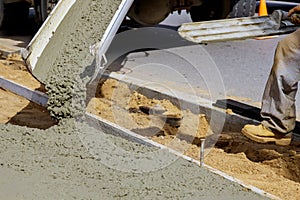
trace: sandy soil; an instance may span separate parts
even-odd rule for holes
[[[143,135],[177,150],[182,151],[187,155],[194,158],[199,158],[199,139],[210,133],[210,129],[209,124],[204,115],[196,115],[187,110],[180,110],[174,106],[171,102],[164,100],[149,99],[143,95],[130,91],[127,85],[119,83],[113,80],[102,81],[97,90],[96,97],[89,102],[88,110],[91,112]],[[273,145],[261,145],[250,142],[239,133],[234,133],[223,133],[221,137],[216,145],[205,158],[205,162],[209,165],[237,178],[247,183],[255,186],[284,199],[300,199],[299,193],[300,187],[300,148],[294,147],[280,147]],[[1,123],[10,123],[18,125],[44,129],[52,126],[57,123],[49,117],[48,111],[27,101],[27,100],[2,89],[0,91],[0,98],[1,112],[0,117]],[[17,57],[13,57],[0,61],[0,75],[32,88],[44,90],[42,85],[35,80],[25,69],[22,62]]]
[[[16,124],[24,126],[28,126],[34,128],[40,128],[45,129],[57,123],[57,122],[50,118],[49,113],[47,109],[33,103],[24,98],[14,94],[1,88],[0,89],[0,109],[1,107],[0,119],[1,123],[7,123]],[[44,86],[40,84],[37,80],[35,80],[27,70],[20,56],[18,55],[10,55],[8,58],[0,60],[0,64],[1,70],[0,76],[13,81],[17,83],[25,86],[31,89],[40,91],[45,92]]]

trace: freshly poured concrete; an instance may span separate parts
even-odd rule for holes
[[[51,128],[45,131],[10,125],[0,125],[0,172],[1,176],[0,185],[0,198],[15,199],[139,199],[260,199],[264,198],[238,185],[210,172],[206,169],[175,156],[165,151],[132,143],[120,138],[104,134],[84,124],[75,123],[71,120],[63,120],[60,125]],[[148,161],[160,168],[154,171],[144,172],[140,169],[144,168],[143,162],[139,162],[146,155]],[[108,141],[110,145],[94,146],[92,140],[88,141],[87,138],[91,138],[96,134],[100,139]],[[150,152],[160,151],[160,156],[175,160],[165,167],[164,160],[160,160]],[[110,151],[111,147],[115,149],[121,149],[130,155],[131,159],[118,156],[116,151]],[[101,158],[95,159],[90,153],[93,149],[101,150]],[[109,159],[119,158],[113,162],[117,165],[111,165]],[[118,163],[123,165],[123,170],[117,170]],[[89,142],[89,152],[83,144]],[[107,160],[100,160],[106,155]],[[132,168],[133,163],[138,163]]]

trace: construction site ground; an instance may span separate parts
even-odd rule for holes
[[[211,126],[207,117],[200,112],[195,114],[188,109],[179,109],[169,100],[155,99],[139,92],[140,88],[156,87],[171,92],[176,90],[187,96],[196,94],[208,100],[215,100],[221,97],[233,99],[258,106],[263,88],[272,60],[272,55],[278,38],[266,41],[250,40],[239,42],[227,42],[202,46],[199,53],[199,47],[184,42],[170,46],[171,51],[160,50],[151,52],[143,51],[128,55],[126,63],[121,66],[115,63],[106,71],[112,77],[101,79],[95,90],[95,96],[87,102],[87,111],[183,153],[199,161],[200,144],[199,139],[210,132]],[[113,172],[96,164],[89,153],[81,153],[82,144],[76,141],[76,137],[67,131],[62,130],[63,134],[43,134],[44,130],[55,129],[58,122],[51,118],[46,108],[37,105],[15,94],[0,88],[0,123],[9,125],[3,128],[0,137],[0,166],[1,184],[6,187],[0,188],[0,197],[8,199],[41,199],[65,198],[92,199],[131,199],[144,197],[152,199],[167,195],[180,199],[190,199],[197,198],[194,194],[200,191],[194,191],[201,178],[193,175],[194,171],[186,171],[187,177],[180,180],[175,178],[186,169],[194,169],[183,163],[180,169],[173,165],[168,166],[172,173],[163,170],[154,176],[148,174],[136,175]],[[206,150],[205,163],[225,173],[283,199],[300,199],[300,147],[294,146],[283,147],[272,144],[257,144],[244,137],[236,126],[222,132],[214,147]],[[28,72],[19,54],[10,54],[2,53],[0,61],[0,76],[35,90],[46,92],[45,87]],[[206,181],[208,185],[202,187],[212,189],[211,198],[216,199],[262,199],[262,196],[252,196],[247,189],[240,189],[233,184],[232,192],[218,198],[217,191],[227,190],[221,179],[214,178]],[[166,122],[164,116],[183,117],[179,126],[175,127]],[[147,108],[154,108],[166,110],[164,115],[147,112]],[[141,87],[134,91],[126,83],[134,80]],[[25,46],[28,41],[28,37],[23,43],[12,40],[14,46]],[[195,57],[197,51],[197,59],[205,61],[203,66],[189,59]],[[149,179],[158,184],[142,188]],[[212,84],[216,80],[211,77],[221,77],[222,81]],[[233,89],[237,83],[243,90]],[[169,179],[157,183],[153,179]],[[185,185],[190,187],[191,183],[194,187],[188,188],[179,188]],[[209,198],[207,192],[202,191],[204,197]],[[131,146],[129,148],[143,149],[143,147]],[[145,65],[150,58],[152,65]],[[165,60],[169,56],[176,59]],[[10,124],[17,125],[13,130]],[[178,35],[171,40],[178,40]],[[260,55],[259,59],[252,55]],[[121,145],[126,142],[117,141]],[[221,185],[213,185],[219,181]],[[184,56],[178,61],[178,56]],[[113,188],[118,185],[118,191]],[[96,190],[100,188],[101,194]],[[229,109],[226,114],[231,114]],[[104,170],[98,172],[98,168]],[[185,72],[183,66],[187,67]]]

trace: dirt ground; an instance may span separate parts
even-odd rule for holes
[[[135,132],[150,138],[155,141],[168,146],[196,159],[199,159],[199,144],[200,138],[210,134],[210,130],[209,123],[204,115],[197,115],[192,113],[188,110],[180,110],[170,102],[165,100],[150,99],[136,92],[130,90],[127,85],[118,82],[114,80],[103,80],[99,85],[95,97],[88,104],[88,111],[120,125]],[[295,146],[283,147],[270,144],[256,144],[243,137],[241,133],[237,132],[224,132],[215,146],[205,158],[205,163],[243,181],[248,184],[255,186],[279,197],[283,199],[300,199],[300,148]],[[0,89],[0,105],[1,109],[0,118],[0,123],[9,123],[36,128],[45,129],[52,126],[57,123],[49,117],[49,113],[46,109],[36,105],[23,98],[2,89]],[[30,88],[44,91],[44,87],[30,75],[27,71],[18,55],[0,59],[0,75]]]
[[[6,123],[17,124],[23,126],[28,126],[34,128],[38,128],[45,129],[57,123],[51,119],[47,110],[47,109],[33,103],[24,98],[14,94],[1,88],[0,89],[0,104],[1,112],[0,117],[1,123]],[[44,86],[40,84],[37,80],[35,80],[27,70],[22,61],[21,57],[18,55],[10,55],[8,58],[0,60],[1,71],[0,76],[13,81],[34,90],[45,91]]]

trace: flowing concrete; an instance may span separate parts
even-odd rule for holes
[[[107,27],[118,8],[121,0],[110,1],[106,0],[101,1],[89,0],[77,0],[74,4],[59,26],[48,45],[44,50],[36,65],[35,73],[39,75],[38,80],[45,81],[49,96],[48,107],[52,116],[59,119],[81,115],[84,111],[85,107],[85,85],[89,78],[88,76],[93,72],[93,68],[90,68],[95,58],[90,53],[90,46],[100,41]],[[86,70],[90,71],[83,75],[80,74]]]

